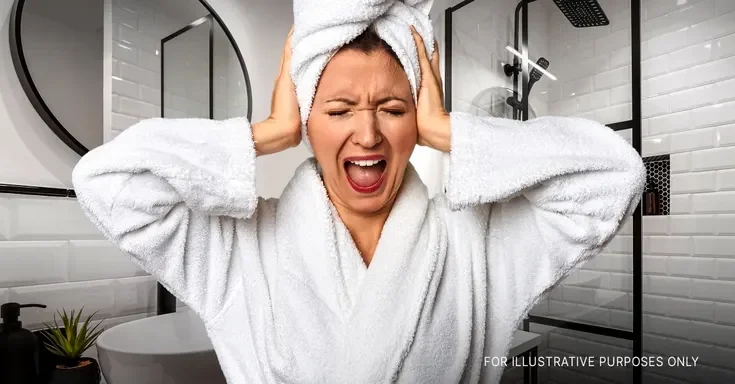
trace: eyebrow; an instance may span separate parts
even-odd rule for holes
[[[334,102],[341,102],[345,103],[349,105],[357,105],[358,103],[353,100],[348,99],[343,97],[337,97],[326,100],[325,103]],[[376,101],[377,104],[382,104],[391,101],[395,100],[407,103],[407,101],[402,98],[395,96],[387,96]]]

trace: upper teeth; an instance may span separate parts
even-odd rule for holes
[[[364,160],[360,161],[350,161],[350,163],[356,164],[356,165],[364,167],[368,166],[372,166],[378,163],[383,160]]]

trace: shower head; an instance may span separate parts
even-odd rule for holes
[[[539,81],[543,77],[543,73],[538,68],[534,67],[531,71],[529,80],[528,84],[529,90],[529,95],[531,89],[535,83]],[[536,65],[544,69],[544,70],[548,69],[550,63],[546,58],[542,57],[537,60]]]
[[[594,27],[608,25],[610,22],[597,0],[554,0],[555,3],[560,10],[564,14],[574,27],[580,28],[585,27]]]
[[[530,75],[530,81],[532,82],[536,82],[540,80],[543,76],[543,74],[538,68],[534,67],[531,72]],[[542,57],[537,60],[536,64],[545,70],[548,69],[550,63],[549,62],[546,58]]]

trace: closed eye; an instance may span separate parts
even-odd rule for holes
[[[384,110],[384,112],[386,112],[394,116],[401,116],[405,114],[405,111],[399,110]]]
[[[337,111],[329,111],[326,113],[330,116],[342,116],[344,115],[349,111],[345,110],[341,110]]]

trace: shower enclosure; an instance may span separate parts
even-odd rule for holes
[[[448,8],[445,13],[445,101],[447,110],[525,120],[544,115],[580,116],[599,121],[626,138],[640,154],[641,150],[641,129],[640,0],[472,0],[466,0]],[[541,334],[545,338],[539,355],[561,357],[578,356],[643,357],[642,278],[643,259],[641,206],[601,254],[570,276],[541,303],[534,308],[523,324],[523,330]],[[642,366],[615,364],[611,366],[583,367],[544,367],[539,369],[539,383],[642,383]],[[518,368],[506,369],[503,382],[514,383],[523,378],[528,382],[530,373]]]
[[[543,337],[538,354],[543,357],[594,357],[655,358],[653,365],[614,362],[611,366],[539,366],[540,383],[611,383],[700,384],[735,382],[735,148],[735,0],[477,0],[456,2],[444,13],[446,109],[486,116],[501,116],[525,120],[544,115],[579,116],[599,121],[625,138],[641,153],[648,172],[648,185],[641,204],[603,251],[567,278],[532,310],[522,327]],[[522,368],[507,369],[504,382],[519,382],[524,375]]]

